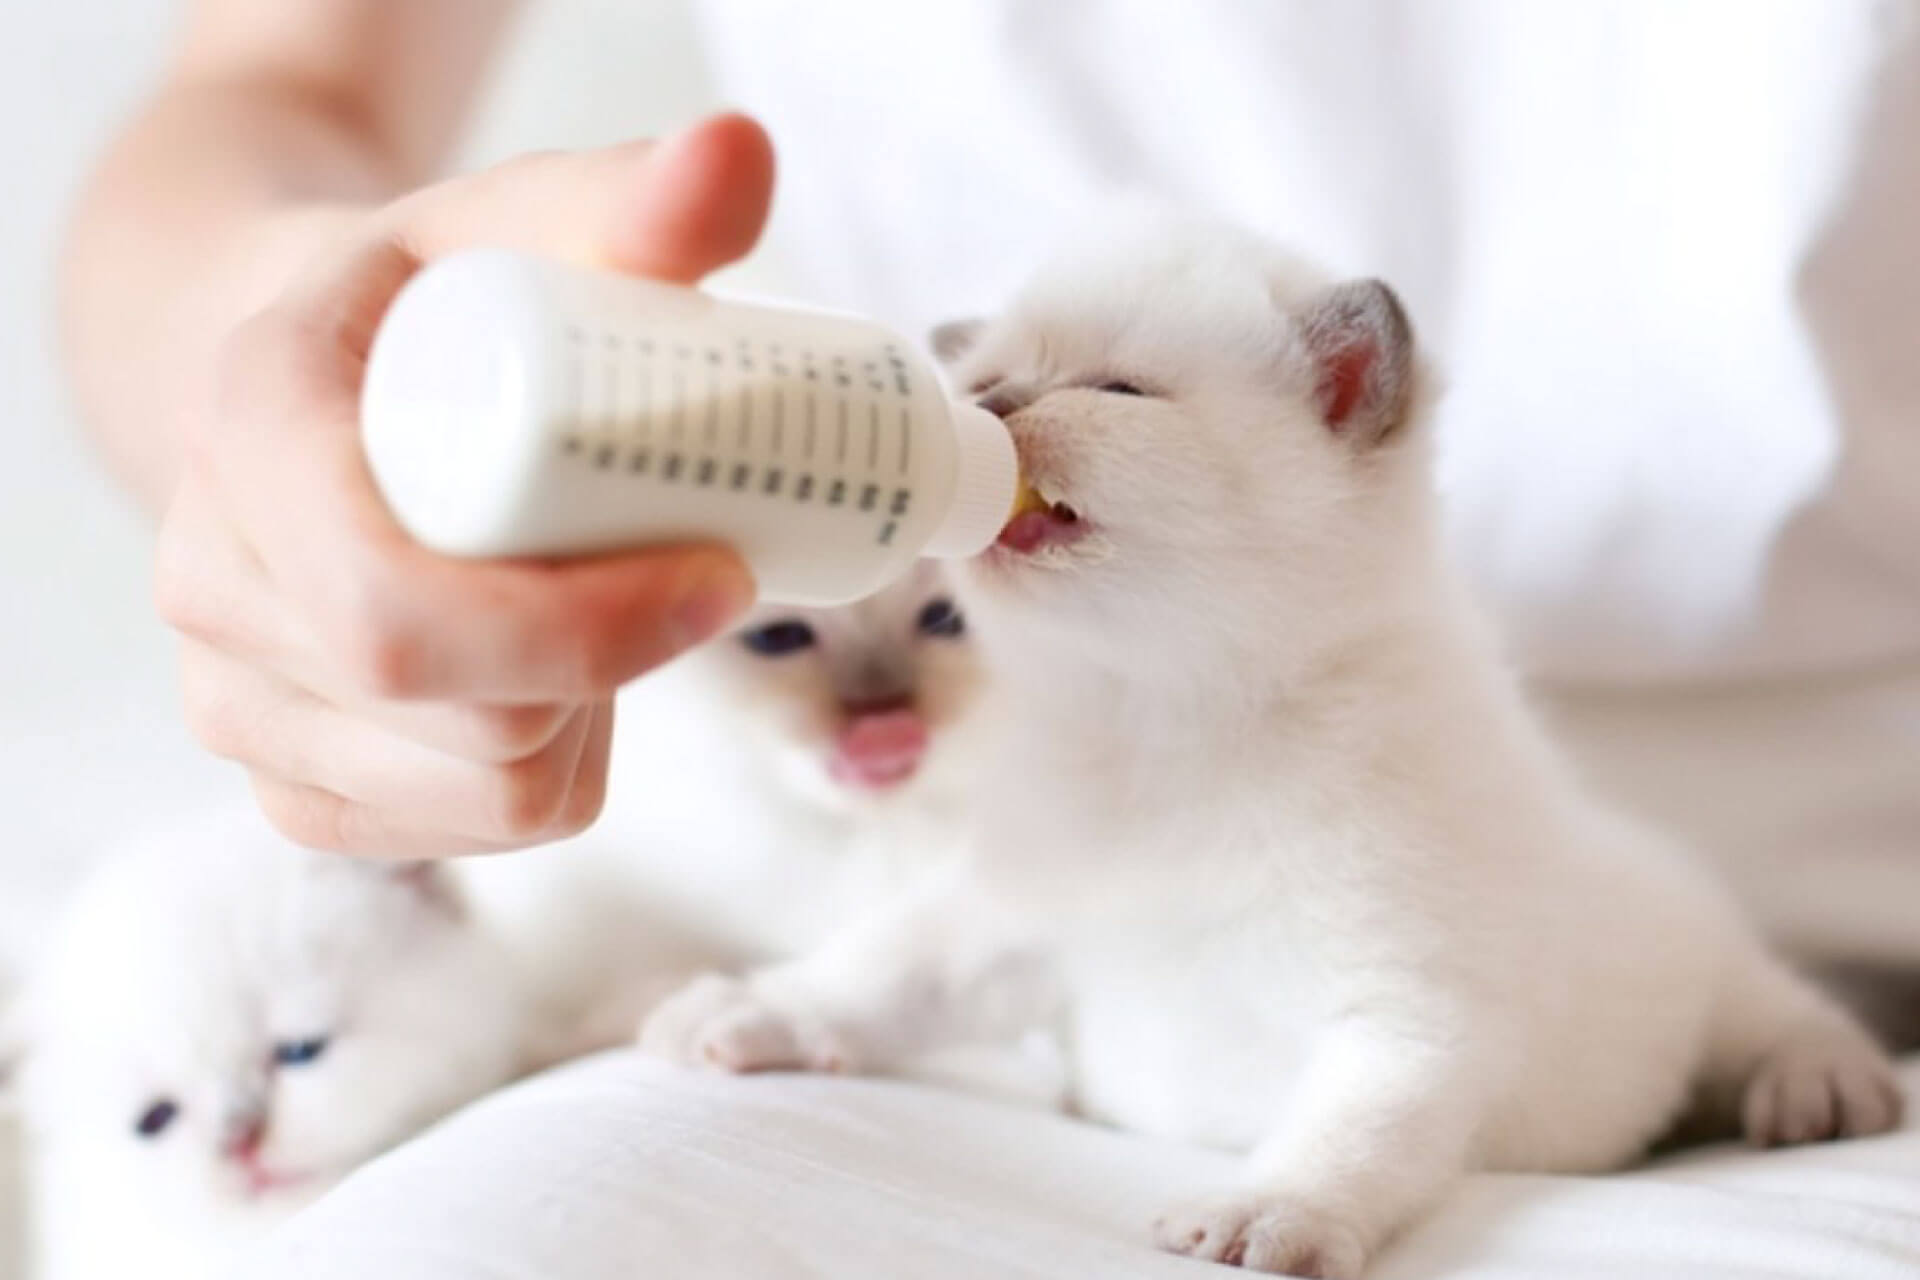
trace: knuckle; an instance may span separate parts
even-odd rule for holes
[[[155,543],[151,582],[152,602],[157,614],[168,626],[191,637],[212,641],[225,632],[227,622],[218,606],[221,595],[208,582],[209,549],[205,544],[204,525],[185,506],[201,500],[199,487],[191,475],[187,477],[161,520]]]
[[[218,757],[244,761],[256,754],[255,715],[223,675],[218,663],[190,645],[181,658],[182,717],[190,733],[207,750]]]
[[[239,760],[248,757],[248,735],[244,728],[245,720],[231,698],[213,692],[207,688],[188,689],[184,701],[184,717],[190,733],[206,750],[222,758]]]
[[[339,577],[346,591],[330,611],[330,621],[323,625],[333,660],[355,687],[378,698],[399,700],[422,696],[426,691],[425,647],[420,634],[394,602],[405,598],[391,580],[391,573],[382,557],[360,551]]]
[[[169,627],[187,634],[203,638],[211,634],[213,621],[207,595],[192,569],[193,553],[170,519],[162,525],[156,540],[152,587],[154,608],[160,617]]]
[[[335,659],[355,687],[378,698],[389,700],[403,700],[419,696],[424,690],[418,644],[409,636],[386,625],[362,622],[347,625],[335,642]]]
[[[198,441],[201,448],[210,448],[206,435],[217,435],[221,428],[256,420],[265,414],[284,410],[289,399],[287,375],[299,368],[299,349],[292,327],[276,309],[268,308],[240,322],[221,339],[215,357],[215,375],[212,413],[198,420],[203,429]]]

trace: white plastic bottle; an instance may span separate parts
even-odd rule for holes
[[[718,540],[736,547],[753,570],[763,599],[796,604],[842,604],[878,590],[920,556],[961,557],[984,550],[1010,516],[1019,486],[1016,455],[1000,420],[973,405],[949,400],[934,372],[914,348],[877,325],[851,317],[728,302],[694,290],[601,273],[498,249],[453,254],[425,268],[401,290],[376,335],[363,388],[363,443],[373,475],[400,524],[430,549],[461,556],[564,555],[686,540]]]

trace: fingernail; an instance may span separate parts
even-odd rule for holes
[[[730,560],[722,560],[695,578],[674,606],[671,616],[671,640],[676,650],[683,650],[704,642],[724,630],[754,603],[756,588],[750,575],[742,566]]]

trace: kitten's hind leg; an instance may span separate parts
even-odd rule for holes
[[[1892,1065],[1872,1037],[1837,1004],[1754,944],[1731,968],[1715,1016],[1703,1075],[1707,1102],[1737,1116],[1745,1139],[1759,1147],[1871,1135],[1893,1129],[1900,1121],[1904,1103]]]

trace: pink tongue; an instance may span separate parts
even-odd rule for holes
[[[1030,511],[1014,516],[1002,530],[997,539],[998,544],[1020,552],[1030,552],[1036,550],[1047,541],[1054,522],[1048,512]]]
[[[834,779],[844,784],[884,788],[904,781],[915,772],[926,749],[929,735],[924,721],[918,713],[909,709],[858,715],[843,728],[836,741],[828,770]]]

